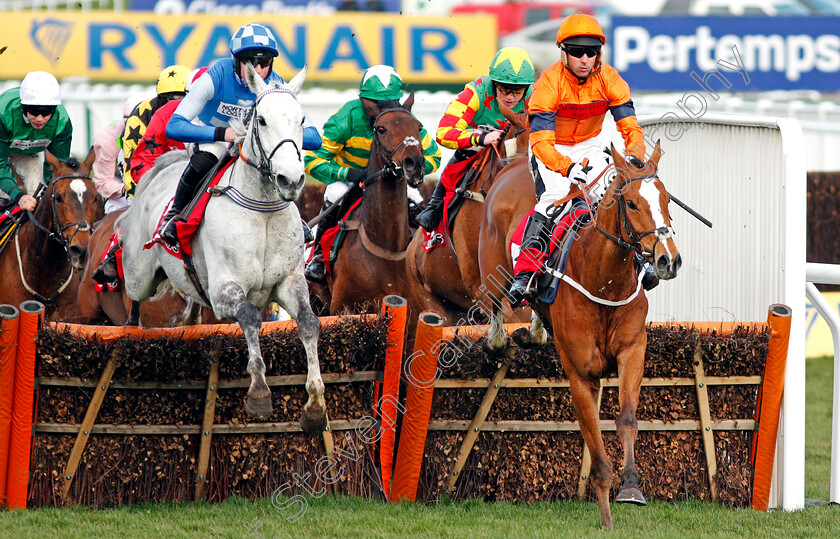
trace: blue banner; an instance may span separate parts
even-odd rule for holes
[[[238,15],[262,13],[286,13],[291,12],[313,14],[331,14],[338,8],[354,2],[345,0],[130,0],[130,6],[132,10],[155,11],[161,14],[207,14]],[[400,12],[400,0],[355,0],[355,4],[360,11],[377,11]]]
[[[608,43],[611,47],[610,64],[616,68],[634,91],[679,91],[697,89],[698,85],[712,92],[762,91],[769,90],[814,90],[836,93],[840,88],[840,17],[613,17]]]

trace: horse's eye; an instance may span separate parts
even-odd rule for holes
[[[61,195],[56,193],[54,196],[55,201],[59,203],[63,203],[63,199]]]
[[[264,117],[263,116],[259,116],[257,119],[259,125],[262,126],[266,126],[266,121]]]
[[[634,211],[638,211],[638,207],[636,205],[633,201],[627,201],[626,204],[629,209]]]
[[[376,126],[376,132],[381,135],[386,133],[386,128],[383,126]]]

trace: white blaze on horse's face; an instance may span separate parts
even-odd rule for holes
[[[85,182],[81,179],[73,179],[70,184],[70,189],[75,192],[79,200],[80,205],[84,205],[84,195],[86,191],[86,187]]]
[[[640,186],[639,193],[648,202],[655,229],[667,228],[671,228],[665,217],[660,201],[660,191],[657,186],[655,178],[650,179],[643,179]]]

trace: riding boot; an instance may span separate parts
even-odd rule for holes
[[[656,287],[659,283],[659,278],[657,277],[653,268],[642,256],[636,253],[634,259],[637,273],[642,270],[644,273],[642,280],[642,285],[646,291],[648,291]]]
[[[215,165],[218,160],[212,153],[200,151],[194,154],[179,181],[173,202],[163,220],[159,233],[162,240],[170,245],[177,245],[177,234],[176,219],[182,211],[192,200],[196,188],[209,170]]]
[[[524,232],[520,253],[516,265],[516,274],[508,292],[510,302],[512,307],[518,307],[522,302],[537,291],[536,276],[549,252],[548,238],[550,237],[551,221],[540,213],[534,213],[529,219]]]
[[[433,232],[438,225],[443,215],[443,203],[446,193],[446,189],[440,181],[439,181],[432,195],[425,208],[420,214],[416,216],[415,221],[428,232]]]
[[[116,256],[117,251],[123,246],[121,241],[114,244],[92,275],[92,279],[97,283],[102,285],[106,285],[113,282],[119,278],[118,274]]]
[[[328,229],[333,227],[337,223],[340,207],[323,218],[321,222],[317,225],[317,229],[314,241],[314,246],[313,255],[304,272],[307,279],[318,282],[324,281],[326,277],[326,270],[323,258],[323,251],[321,242],[324,232]],[[321,214],[333,205],[329,202],[325,202],[321,209]]]
[[[303,229],[304,237],[304,244],[309,243],[313,241],[313,235],[311,230],[307,223],[307,222],[302,219],[301,220]]]

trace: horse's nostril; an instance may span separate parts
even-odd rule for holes
[[[301,175],[297,183],[297,187],[300,189],[303,188],[303,187],[305,183],[305,174],[301,174]]]
[[[678,254],[676,259],[674,265],[675,270],[677,270],[681,267],[682,261],[681,256],[682,255]]]
[[[404,164],[406,167],[411,169],[418,168],[420,164],[420,159],[416,156],[407,156],[404,160]]]
[[[668,267],[668,261],[666,256],[661,256],[657,258],[656,263],[657,269],[662,270],[666,270]]]

